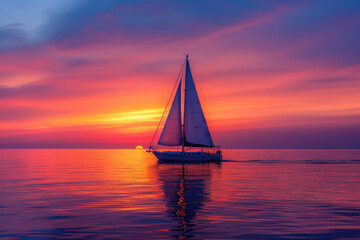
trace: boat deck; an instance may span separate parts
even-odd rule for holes
[[[154,151],[152,152],[159,160],[166,161],[218,161],[222,160],[221,155],[220,153],[216,154],[209,153],[203,152],[185,152],[165,151],[162,152],[158,151]]]

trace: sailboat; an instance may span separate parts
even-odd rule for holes
[[[164,126],[157,144],[153,145],[154,140],[163,117],[168,106],[166,106],[162,117],[156,130],[152,141],[149,147],[148,151],[155,155],[159,160],[166,161],[182,161],[186,162],[201,161],[218,161],[222,160],[222,153],[219,146],[214,146],[209,130],[200,102],[195,86],[193,78],[191,73],[188,55],[186,55],[186,59],[181,69],[173,91],[168,102],[169,103],[176,87],[175,95]],[[181,147],[181,150],[173,151],[161,151],[158,146],[158,145],[175,147],[173,146]],[[182,113],[182,80],[184,78],[184,91],[183,116]],[[183,70],[185,64],[185,72]]]

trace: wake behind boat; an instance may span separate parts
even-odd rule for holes
[[[222,154],[220,147],[214,146],[198,96],[190,68],[188,57],[186,54],[185,67],[185,71],[181,68],[180,73],[175,85],[177,88],[168,116],[157,144],[154,147],[153,143],[162,119],[168,106],[165,107],[164,113],[160,121],[148,150],[150,152],[154,154],[159,160],[166,161],[183,161],[187,162],[200,161],[217,161],[222,160]],[[181,147],[181,150],[177,151],[161,151],[157,145],[176,147]],[[184,78],[184,91],[183,116],[182,113],[182,79]],[[170,97],[169,102],[172,97],[173,92]]]

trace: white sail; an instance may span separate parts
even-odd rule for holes
[[[159,139],[158,144],[168,146],[175,146],[182,145],[182,135],[181,114],[181,80],[180,82],[176,92],[173,102],[166,121],[163,130]]]
[[[188,59],[186,59],[185,87],[185,95],[184,118],[184,145],[187,146],[210,147],[214,146],[200,103],[196,90],[192,75],[190,69]]]

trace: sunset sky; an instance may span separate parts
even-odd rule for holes
[[[121,1],[73,0],[3,0],[0,6],[0,148],[133,148],[138,145],[147,146],[150,142],[186,54],[189,54],[194,79],[215,144],[228,148],[360,148],[360,0],[323,0],[283,1],[253,0],[165,1],[125,0]]]

